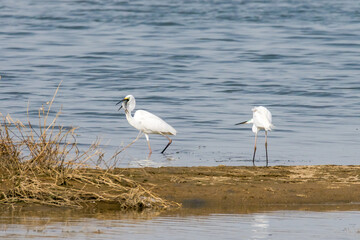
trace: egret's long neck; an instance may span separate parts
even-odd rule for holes
[[[137,124],[135,120],[131,114],[131,111],[130,111],[126,109],[125,112],[127,120],[129,123],[131,125],[136,128]]]

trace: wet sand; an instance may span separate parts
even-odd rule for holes
[[[360,210],[360,166],[346,166],[322,165],[320,166],[285,166],[263,167],[236,167],[228,166],[206,167],[171,167],[149,168],[136,168],[116,169],[117,172],[141,183],[163,198],[182,203],[183,209],[187,209],[193,212],[202,209],[214,212],[241,212],[265,210],[287,210],[291,209],[302,210]]]
[[[360,166],[349,166],[322,165],[318,166],[284,166],[262,167],[227,166],[205,167],[171,167],[149,168],[116,168],[112,173],[118,174],[138,182],[161,198],[183,204],[182,208],[171,211],[165,211],[165,214],[190,214],[231,213],[243,213],[280,210],[307,210],[316,211],[339,210],[360,210]],[[103,212],[120,210],[117,202],[94,202],[94,204],[89,204],[83,210],[86,214],[87,210]],[[47,207],[41,206],[35,207],[30,204],[19,203],[11,206],[19,205],[22,209],[54,209],[57,207]],[[103,174],[105,170],[95,169],[84,170],[96,177]],[[0,181],[0,190],[4,191],[12,185],[6,181]],[[109,189],[97,189],[86,184],[80,188],[95,191],[109,191]],[[69,187],[76,187],[75,182],[69,182]],[[149,215],[159,214],[154,212]]]

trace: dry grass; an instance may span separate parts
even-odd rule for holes
[[[134,209],[139,210],[147,208],[163,209],[180,205],[164,200],[156,196],[136,182],[117,174],[113,174],[112,169],[97,169],[91,162],[105,162],[102,158],[103,154],[98,147],[98,141],[84,151],[80,151],[77,147],[75,136],[75,128],[67,129],[56,124],[61,111],[51,118],[50,111],[59,87],[58,87],[51,101],[47,103],[47,110],[41,107],[38,114],[39,122],[36,128],[29,122],[25,124],[8,116],[1,115],[3,119],[0,123],[0,203],[12,205],[16,203],[33,203],[56,206],[77,207],[82,207],[99,203],[107,203],[114,204],[120,209]]]

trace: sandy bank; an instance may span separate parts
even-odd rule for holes
[[[162,199],[181,203],[183,207],[180,212],[188,212],[192,214],[217,213],[233,213],[276,210],[360,210],[360,166],[345,166],[323,165],[321,166],[285,166],[263,167],[238,167],[228,166],[206,167],[172,167],[150,168],[119,168],[108,172],[107,174],[113,176],[112,184],[119,184],[119,188],[136,183],[149,190]],[[87,193],[81,195],[88,209],[100,209],[112,211],[121,209],[118,200],[96,200],[90,196],[94,195],[115,194],[113,187],[103,185],[99,186],[85,182],[78,182],[76,178],[69,175],[67,179],[65,189],[78,190]],[[106,170],[96,169],[82,169],[85,175],[94,180],[101,180]],[[0,182],[0,191],[9,192],[14,184],[3,178]],[[46,184],[48,178],[40,175],[36,178]],[[32,208],[29,204],[18,202],[17,206]],[[134,191],[130,191],[127,195],[131,201],[133,199]],[[116,180],[118,178],[123,180],[128,179],[125,185]]]
[[[116,169],[116,172],[121,173],[130,178],[141,183],[146,187],[150,187],[153,192],[166,199],[182,203],[185,208],[209,208],[225,210],[232,209],[262,208],[267,209],[271,206],[286,206],[305,205],[350,205],[360,208],[360,166],[345,166],[323,165],[321,166],[285,166],[263,167],[236,167],[228,166],[206,167],[172,167],[150,168],[138,168]]]

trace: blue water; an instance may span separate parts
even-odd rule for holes
[[[140,166],[247,165],[251,165],[254,137],[250,126],[233,126],[237,122],[250,119],[252,106],[263,105],[272,111],[275,130],[269,134],[269,149],[270,165],[341,164],[358,164],[360,153],[360,73],[360,2],[356,0],[337,1],[333,0],[209,1],[144,1],[112,1],[91,0],[85,1],[1,0],[0,8],[0,111],[3,115],[11,114],[13,118],[27,122],[26,109],[29,101],[31,119],[36,121],[37,109],[51,98],[58,84],[63,81],[53,110],[63,107],[60,123],[66,126],[78,126],[78,142],[85,148],[99,137],[107,157],[131,141],[139,134],[127,122],[123,112],[118,112],[115,103],[126,95],[133,94],[137,100],[137,109],[145,109],[160,116],[177,129],[178,134],[164,156],[160,152],[168,141],[160,136],[149,136],[154,152],[149,161],[143,161],[149,153],[144,137],[119,156],[118,166]],[[256,160],[258,165],[265,165],[264,134],[260,134]]]
[[[213,214],[202,216],[144,216],[133,219],[114,215],[112,219],[107,216],[98,216],[93,218],[68,216],[48,217],[30,216],[10,217],[3,217],[0,222],[0,236],[4,239],[22,239],[26,238],[41,239],[144,239],[197,239],[201,240],[218,239],[292,239],[296,240],[309,239],[339,240],[338,239],[351,240],[360,238],[359,212],[313,212],[280,211],[276,212],[269,212],[249,214]]]

